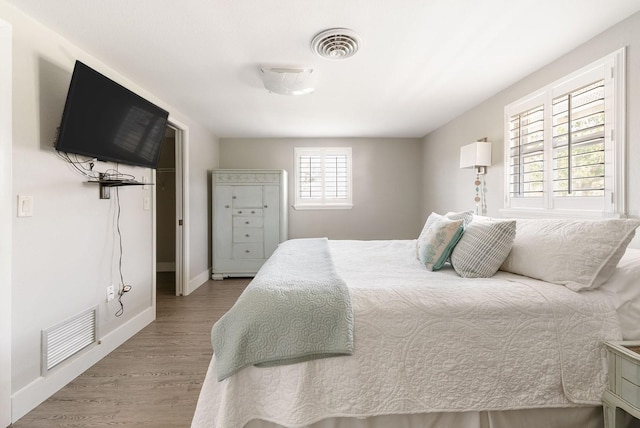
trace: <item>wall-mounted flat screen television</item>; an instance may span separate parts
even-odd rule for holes
[[[79,61],[76,61],[65,105],[55,148],[59,151],[87,156],[101,160],[151,168],[156,169],[169,113]]]

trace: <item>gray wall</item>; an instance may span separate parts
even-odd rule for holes
[[[11,159],[12,155],[11,138],[12,117],[11,110],[11,71],[12,67],[11,52],[11,25],[0,18],[0,237],[0,290],[3,299],[0,299],[0,426],[5,427],[11,424],[11,296],[12,292],[11,287],[11,237],[12,233],[11,224],[13,219],[12,202],[12,168]]]
[[[217,165],[217,139],[209,132],[162,101],[161,94],[152,94],[62,37],[22,14],[4,1],[0,1],[0,17],[13,26],[12,112],[13,116],[12,150],[1,152],[12,157],[12,212],[11,340],[12,366],[11,371],[13,418],[18,418],[155,318],[154,283],[153,212],[143,210],[143,198],[153,196],[154,188],[124,187],[119,190],[121,211],[120,222],[124,245],[123,271],[125,282],[134,286],[124,299],[126,312],[118,319],[114,315],[118,308],[117,300],[106,303],[106,286],[119,283],[117,239],[115,224],[116,199],[100,200],[96,184],[90,184],[54,153],[53,143],[62,112],[75,59],[79,59],[113,79],[170,111],[171,117],[188,127],[189,174],[190,194],[189,207],[191,278],[208,271],[208,244],[207,170]],[[40,332],[96,305],[99,309],[99,334],[102,344],[83,352],[44,377],[40,376]],[[34,196],[34,216],[21,218],[15,217],[17,194]],[[132,174],[139,180],[143,177],[152,179],[150,169],[121,166],[120,171]],[[100,171],[113,168],[113,164],[99,162],[95,168]]]
[[[472,170],[459,170],[458,165],[460,147],[486,136],[493,144],[493,165],[488,168],[487,181],[488,216],[500,216],[504,195],[503,128],[504,107],[509,104],[622,47],[627,46],[626,88],[627,100],[627,211],[632,218],[640,215],[640,162],[640,86],[640,12],[608,30],[557,60],[503,91],[423,138],[423,182],[438,184],[434,186],[426,186],[422,212],[473,209],[475,192],[473,183],[475,176]],[[633,245],[637,246],[638,237]]]
[[[422,226],[420,211],[422,190],[421,141],[417,139],[359,139],[324,138],[320,139],[220,139],[220,168],[246,168],[285,169],[289,174],[289,238],[326,236],[332,239],[415,239]],[[293,178],[294,146],[352,147],[353,185],[353,210],[297,210],[293,209]]]

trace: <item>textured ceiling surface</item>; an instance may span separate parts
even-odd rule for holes
[[[221,137],[421,137],[639,10],[639,0],[182,0],[8,0],[14,6],[60,34]],[[263,88],[259,67],[311,67],[317,75],[316,92],[302,96],[287,96],[270,93]],[[341,62],[318,58],[309,47],[315,34],[333,27],[348,27],[359,34],[363,43],[356,55]]]

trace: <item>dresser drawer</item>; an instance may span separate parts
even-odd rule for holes
[[[233,243],[263,243],[263,229],[259,228],[249,228],[242,227],[233,229]]]
[[[232,203],[234,209],[238,208],[255,207],[262,207],[263,201],[263,186],[259,185],[260,186],[233,186],[232,195]]]
[[[263,211],[260,207],[260,209],[256,208],[243,208],[241,209],[234,209],[233,211],[233,215],[236,216],[262,217],[263,215]]]
[[[235,216],[233,219],[233,229],[240,228],[259,228],[263,227],[264,221],[262,217]]]
[[[239,243],[233,245],[233,259],[260,259],[264,257],[263,245],[255,243]]]
[[[636,407],[640,407],[640,386],[634,384],[630,382],[623,378],[620,384],[620,394],[621,398]]]

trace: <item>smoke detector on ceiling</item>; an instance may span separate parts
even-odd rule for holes
[[[269,92],[284,95],[302,95],[312,93],[315,88],[316,74],[313,69],[293,68],[267,68],[261,67],[261,73],[264,86]]]
[[[362,42],[360,37],[352,30],[344,28],[335,28],[323,31],[315,36],[311,43],[311,48],[315,53],[324,58],[332,60],[340,60],[348,58],[354,55],[358,50]]]

